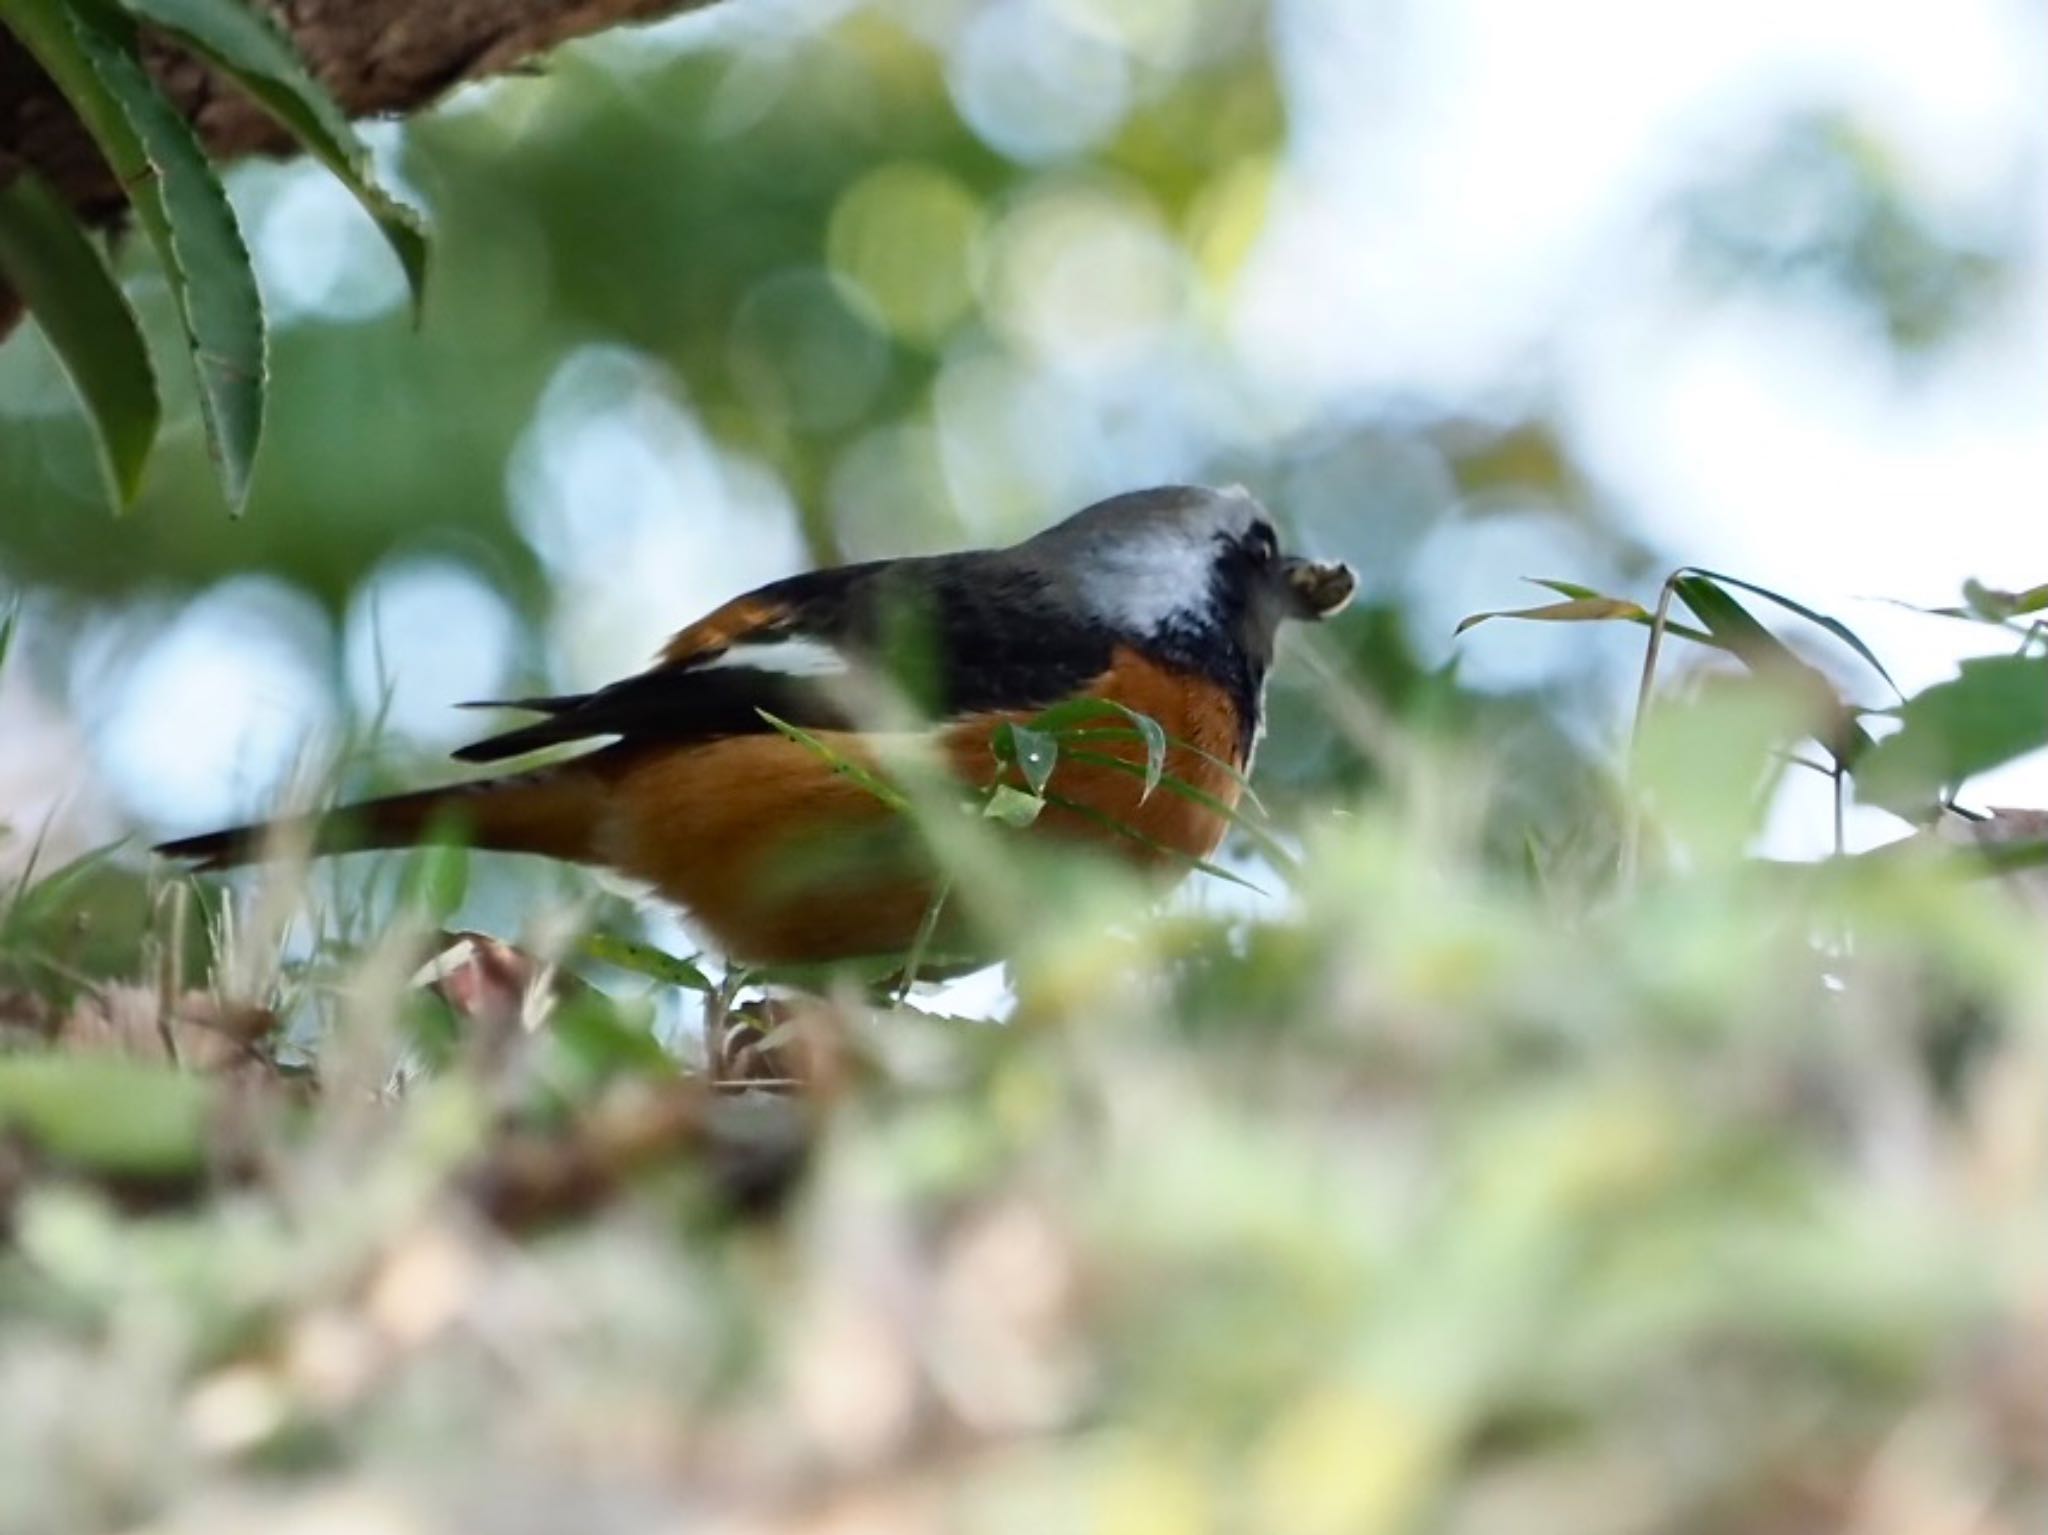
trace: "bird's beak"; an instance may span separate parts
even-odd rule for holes
[[[1281,576],[1292,601],[1292,616],[1305,620],[1317,621],[1331,617],[1344,608],[1355,593],[1357,581],[1351,568],[1340,562],[1318,562],[1300,558],[1286,558],[1281,565]]]

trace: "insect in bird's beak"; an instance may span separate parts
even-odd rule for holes
[[[1344,608],[1355,593],[1357,581],[1350,567],[1340,562],[1319,562],[1301,558],[1289,558],[1283,562],[1281,574],[1295,606],[1294,616],[1304,620],[1319,621],[1333,616]]]

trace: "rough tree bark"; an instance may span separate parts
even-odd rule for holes
[[[715,0],[257,0],[293,37],[315,75],[351,116],[404,115],[423,109],[460,82],[500,73],[563,42],[623,24],[702,7]],[[89,223],[107,225],[118,218],[124,199],[90,139],[26,52],[0,27],[0,186],[28,165],[42,175]],[[172,100],[196,127],[216,158],[288,151],[291,142],[229,82],[170,46],[150,46],[148,62]],[[0,339],[11,329],[13,298],[0,284]]]

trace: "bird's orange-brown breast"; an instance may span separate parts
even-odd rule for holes
[[[807,962],[901,951],[909,947],[928,908],[935,880],[914,833],[881,799],[812,748],[775,732],[635,753],[616,769],[599,855],[690,909],[730,953],[757,962]],[[1228,829],[1225,815],[1165,788],[1144,793],[1145,744],[1108,716],[1064,742],[1048,790],[1052,800],[1032,834],[1085,843],[1144,867],[1165,867],[1212,854]],[[1242,730],[1228,694],[1215,684],[1119,648],[1111,667],[1084,691],[1155,719],[1170,739],[1166,772],[1228,808],[1238,801]],[[952,775],[968,787],[985,788],[1002,772],[991,739],[1003,722],[1028,723],[1037,710],[976,714],[941,726],[936,744]],[[856,732],[819,732],[816,739],[839,759],[879,772],[874,753]]]

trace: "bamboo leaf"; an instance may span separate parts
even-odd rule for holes
[[[1904,696],[1888,670],[1870,647],[1845,624],[1787,596],[1752,582],[1700,567],[1690,567],[1690,573],[1723,585],[1740,589],[1762,598],[1818,626],[1842,642],[1876,671],[1897,696]]]
[[[1704,572],[1676,577],[1672,589],[1721,645],[1759,675],[1784,681],[1808,697],[1823,720],[1814,729],[1815,736],[1843,768],[1851,767],[1874,745],[1871,737],[1844,706],[1826,677],[1797,655]]]
[[[1073,725],[1108,716],[1120,717],[1139,733],[1146,746],[1145,787],[1140,799],[1149,798],[1164,774],[1169,737],[1156,720],[1113,700],[1094,698],[1080,698],[1053,706],[1034,717],[1033,728],[1057,735]]]
[[[708,995],[718,989],[693,960],[680,957],[650,945],[599,932],[586,935],[581,942],[581,950],[590,959],[649,978],[664,984]]]
[[[1005,722],[993,733],[991,745],[998,760],[1016,765],[1033,795],[1043,792],[1056,764],[1060,748],[1057,737],[1043,730]]]
[[[0,273],[33,312],[85,407],[110,499],[118,511],[133,503],[160,421],[160,404],[146,346],[136,320],[99,250],[63,203],[33,171],[23,170],[0,190]]]
[[[228,75],[342,183],[372,217],[404,270],[416,316],[424,291],[429,246],[417,215],[376,183],[369,153],[338,105],[308,72],[290,39],[265,14],[243,0],[119,0],[128,13],[166,31]]]
[[[1491,610],[1468,615],[1459,621],[1453,633],[1461,634],[1482,623],[1495,619],[1553,622],[1593,622],[1610,621],[1649,622],[1650,615],[1641,605],[1630,600],[1593,595],[1573,597],[1561,602],[1514,610]]]

